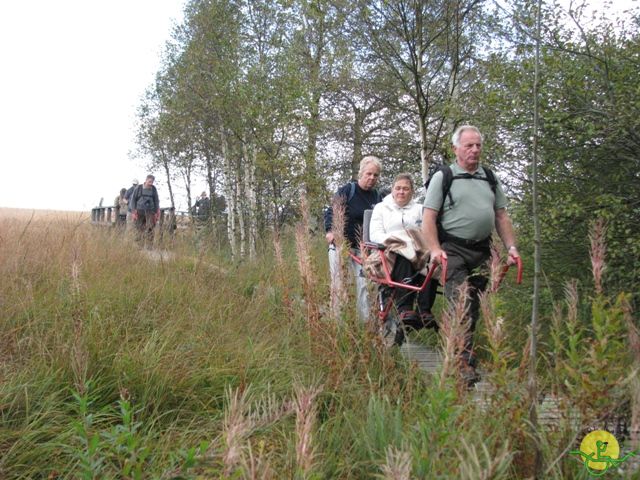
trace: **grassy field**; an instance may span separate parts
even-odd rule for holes
[[[267,478],[514,479],[531,477],[536,440],[543,454],[545,478],[589,478],[583,464],[568,451],[576,448],[587,428],[601,427],[622,415],[636,431],[640,415],[640,389],[637,376],[640,341],[625,295],[587,292],[568,282],[565,298],[543,320],[539,382],[542,391],[558,400],[560,420],[551,427],[534,429],[529,422],[526,384],[529,287],[508,288],[486,300],[478,336],[486,374],[496,391],[482,407],[460,383],[453,367],[429,377],[393,349],[385,350],[376,335],[357,323],[348,297],[337,315],[330,307],[325,251],[320,239],[308,239],[303,230],[283,236],[282,245],[266,239],[255,261],[232,262],[224,252],[196,248],[188,233],[162,245],[162,256],[140,250],[132,241],[110,229],[91,227],[86,214],[0,210],[0,479],[127,479]],[[422,332],[417,340],[445,344],[447,340]],[[605,478],[629,478],[630,470],[610,470]],[[445,365],[454,365],[455,358],[445,358]],[[455,322],[455,314],[442,315]]]

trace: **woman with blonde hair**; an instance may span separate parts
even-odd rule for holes
[[[373,209],[374,205],[381,201],[382,197],[376,188],[381,171],[381,162],[376,156],[366,156],[361,160],[357,181],[352,181],[338,189],[334,199],[344,205],[345,211],[345,220],[344,233],[353,254],[360,256],[360,245],[364,215],[365,210]],[[357,305],[358,312],[362,321],[368,321],[370,305],[367,287],[367,280],[360,264],[351,259],[351,264],[356,283]],[[329,263],[332,279],[337,275],[336,260],[337,253],[334,242],[333,221],[333,206],[325,210],[324,224],[325,223],[326,240],[329,246]]]

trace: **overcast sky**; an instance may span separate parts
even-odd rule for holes
[[[146,173],[141,161],[130,161],[128,152],[135,148],[135,113],[145,89],[152,84],[160,63],[161,54],[175,24],[181,23],[184,0],[36,0],[30,1],[6,0],[0,3],[0,207],[88,211],[104,197],[104,205],[111,205],[120,188],[130,186],[133,178],[143,179]],[[607,9],[622,9],[638,3],[634,0],[617,0]],[[163,175],[158,175],[158,185],[163,199]],[[603,7],[605,2],[595,0],[591,4]],[[194,192],[203,186],[194,184]],[[187,208],[179,203],[178,209]]]
[[[87,211],[104,197],[106,205],[110,205],[121,187],[129,187],[134,176],[142,179],[146,173],[143,166],[129,159],[128,152],[135,147],[135,113],[145,89],[153,82],[165,43],[170,37],[173,25],[182,21],[183,0],[57,0],[15,1],[0,1],[0,206],[5,207]]]

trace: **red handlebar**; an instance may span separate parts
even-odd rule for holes
[[[491,291],[494,292],[496,291],[506,275],[510,267],[507,263],[503,268]],[[516,257],[517,274],[516,279],[516,284],[521,284],[522,282],[523,268],[522,261],[520,257]]]
[[[517,276],[516,281],[517,285],[522,283],[523,269],[522,261],[520,257],[516,257],[517,271]]]
[[[448,260],[445,256],[445,258],[441,257],[441,267],[442,271],[440,281],[441,279],[441,284],[443,287],[446,282],[447,270]]]
[[[440,265],[441,267],[440,283],[443,288],[446,281],[447,271],[447,265],[448,261],[446,257],[441,257]],[[425,285],[431,280],[436,269],[435,265],[430,267],[428,273],[424,283]]]

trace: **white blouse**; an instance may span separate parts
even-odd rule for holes
[[[379,203],[375,205],[372,214],[369,229],[369,237],[372,242],[383,243],[389,237],[400,231],[403,231],[408,228],[415,228],[420,229],[422,224],[423,206],[411,199],[408,204],[403,207],[397,205],[391,194],[389,194]]]

